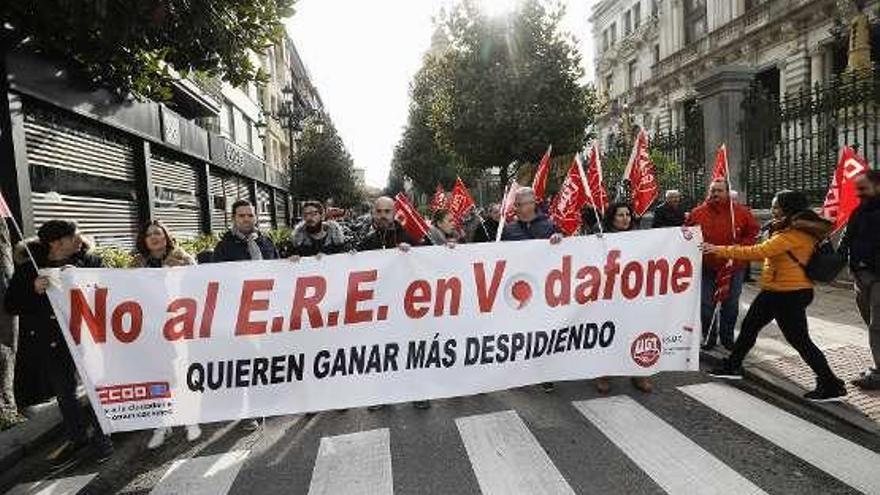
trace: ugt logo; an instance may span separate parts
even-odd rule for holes
[[[656,334],[649,332],[645,332],[638,336],[631,345],[631,355],[634,361],[641,367],[648,368],[656,364],[660,357],[662,350],[662,346],[660,338]]]

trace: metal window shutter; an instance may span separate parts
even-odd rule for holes
[[[25,105],[24,122],[27,156],[29,164],[38,165],[126,181],[135,181],[134,149],[131,142],[123,136],[111,130],[87,123],[73,117],[49,111],[34,105]]]
[[[257,203],[256,208],[258,215],[259,228],[264,231],[272,229],[272,215],[270,202],[271,198],[270,191],[268,187],[258,184],[257,187]]]
[[[229,179],[217,173],[212,170],[209,180],[209,185],[211,193],[211,217],[212,229],[215,234],[220,234],[228,228],[229,218],[228,209],[231,205],[227,191],[229,186],[227,183]],[[226,209],[215,208],[214,196],[226,198]]]
[[[280,191],[276,191],[276,202],[275,206],[276,212],[276,217],[279,228],[286,227],[290,227],[289,223],[290,221],[287,209],[287,194]]]
[[[253,202],[253,198],[251,198],[250,193],[248,181],[241,177],[237,176],[234,178],[235,186],[235,195],[230,204],[231,207],[231,203],[240,199],[245,199],[249,201]]]
[[[198,237],[202,231],[200,207],[200,195],[197,171],[193,165],[172,158],[160,152],[151,155],[153,185],[156,190],[155,201],[155,216],[166,224],[175,237],[184,239]]]
[[[135,202],[82,196],[60,195],[32,192],[36,229],[50,219],[62,219],[76,221],[81,231],[94,240],[98,247],[113,246],[129,249],[134,247],[138,228],[138,211]]]

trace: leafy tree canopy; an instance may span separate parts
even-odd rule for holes
[[[353,172],[353,161],[332,123],[325,122],[321,133],[314,121],[309,121],[306,125],[298,148],[293,160],[293,169],[291,191],[296,201],[309,200],[316,200],[324,202],[331,198],[335,206],[352,207],[357,205],[363,200],[363,194],[358,187]]]
[[[0,5],[0,16],[5,24],[2,35],[5,48],[23,45],[52,57],[62,59],[94,85],[108,88],[121,95],[133,94],[163,101],[171,96],[172,68],[183,74],[198,72],[223,79],[236,86],[251,81],[262,81],[266,76],[251,62],[250,52],[262,53],[284,34],[282,19],[293,15],[294,0],[90,0],[9,0]]]
[[[514,173],[507,165],[514,160],[524,163],[535,163],[552,142],[555,154],[567,154],[579,150],[586,141],[585,129],[592,123],[594,99],[592,89],[580,83],[583,72],[580,55],[571,36],[561,31],[560,24],[564,9],[559,2],[547,0],[521,0],[513,12],[502,17],[490,17],[482,11],[477,0],[461,0],[450,12],[441,14],[434,46],[411,85],[411,104],[408,125],[395,155],[400,170],[417,182],[430,180],[446,183],[446,178],[456,174],[475,176],[490,168],[500,167],[502,184]]]

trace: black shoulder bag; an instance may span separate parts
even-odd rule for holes
[[[802,268],[808,278],[814,282],[823,283],[829,283],[835,280],[846,265],[847,262],[844,254],[835,250],[830,239],[826,239],[816,244],[813,252],[810,258],[806,264],[801,263],[793,254],[791,251],[786,251],[789,257]]]

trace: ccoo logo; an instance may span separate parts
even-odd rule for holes
[[[636,364],[644,368],[648,368],[656,364],[660,357],[662,350],[662,346],[660,338],[656,334],[649,332],[645,332],[637,337],[631,346],[631,355]]]

